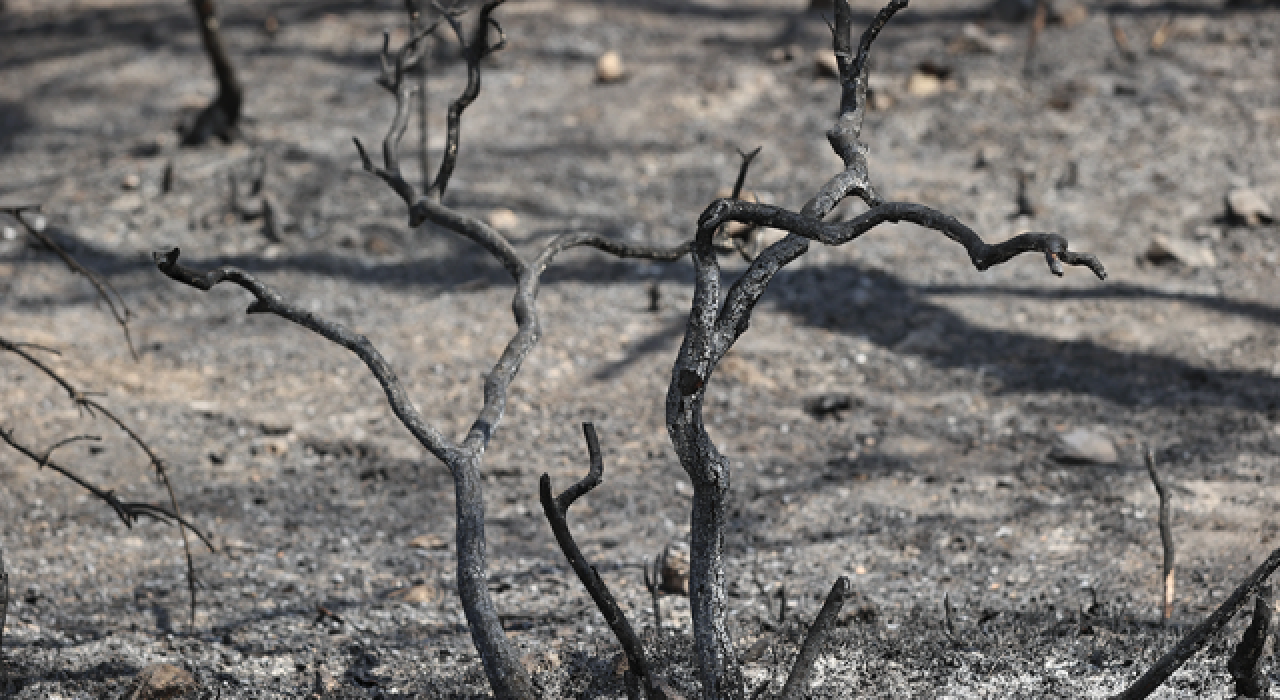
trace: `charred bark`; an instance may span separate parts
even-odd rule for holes
[[[200,112],[192,123],[186,127],[182,136],[182,145],[187,146],[199,146],[215,138],[227,143],[239,137],[239,122],[243,104],[244,92],[221,36],[221,27],[213,0],[192,0],[200,32],[202,44],[209,58],[218,86],[218,92],[214,100]]]

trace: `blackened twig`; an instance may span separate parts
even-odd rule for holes
[[[108,281],[100,277],[80,263],[74,258],[51,237],[28,222],[23,214],[27,212],[39,212],[40,206],[24,206],[0,209],[0,213],[6,214],[19,222],[30,236],[52,251],[74,272],[83,276],[93,285],[99,296],[107,305],[116,322],[120,326],[133,359],[137,361],[139,357],[132,340],[128,324],[132,314],[121,296]]]
[[[592,423],[582,424],[590,456],[590,466],[587,475],[558,496],[553,497],[549,474],[543,473],[540,483],[540,499],[546,516],[560,547],[621,644],[630,664],[630,668],[642,681],[648,698],[657,698],[657,691],[651,676],[643,646],[604,582],[583,555],[572,535],[566,520],[567,511],[576,500],[589,492],[602,482],[603,462],[597,434]]]
[[[1113,696],[1113,700],[1139,700],[1146,698],[1216,635],[1224,627],[1280,566],[1280,549],[1276,549],[1260,566],[1256,568],[1208,618],[1188,633],[1174,648],[1159,659],[1154,666],[1121,693]]]
[[[651,599],[655,626],[655,630],[660,636],[663,632],[663,627],[660,603],[659,579],[661,555],[656,555],[652,564],[652,576],[650,572],[650,565],[646,562],[643,566],[644,583],[650,595]]]
[[[190,606],[190,626],[194,630],[195,618],[197,578],[187,530],[192,530],[212,552],[216,551],[209,539],[183,517],[164,461],[136,431],[88,393],[80,390],[42,361],[26,352],[25,345],[0,338],[0,349],[18,355],[54,381],[67,393],[70,400],[89,415],[100,414],[123,432],[147,457],[166,489],[170,501],[171,511],[147,504],[122,504],[130,507],[122,510],[110,492],[97,489],[65,469],[51,464],[50,457],[55,450],[76,440],[98,438],[94,436],[77,436],[60,441],[37,457],[13,441],[11,432],[4,436],[4,440],[29,456],[41,467],[50,466],[111,505],[131,528],[131,522],[125,511],[131,512],[133,517],[144,515],[168,522],[178,522],[186,559]]]
[[[1144,453],[1147,470],[1159,497],[1159,515],[1158,519],[1163,551],[1163,567],[1162,572],[1163,590],[1161,618],[1164,625],[1169,624],[1173,611],[1176,581],[1175,570],[1175,545],[1172,533],[1171,520],[1171,492],[1163,482],[1157,470],[1153,451],[1149,446]]]
[[[429,166],[429,136],[428,63],[429,54],[424,47],[416,70],[419,113],[419,157],[423,191],[430,187],[431,181]],[[406,10],[409,16],[410,35],[419,33],[425,25],[425,18],[417,0],[405,0]]]
[[[3,554],[3,550],[0,548],[0,654],[3,650],[3,646],[4,630],[7,619],[7,610],[9,594],[9,577],[4,565]],[[0,664],[3,664],[3,659],[0,655]]]
[[[1264,585],[1259,588],[1255,603],[1255,610],[1251,621],[1227,666],[1228,670],[1235,682],[1237,696],[1249,698],[1258,698],[1269,697],[1269,681],[1267,674],[1260,672],[1259,665],[1268,637],[1272,613],[1272,589],[1270,585]]]
[[[780,696],[780,700],[801,700],[808,689],[810,676],[831,628],[835,622],[851,589],[851,584],[847,577],[841,576],[834,584],[817,616],[808,631],[794,665]]]
[[[481,6],[472,36],[468,39],[454,14],[436,5],[457,35],[461,48],[462,56],[467,66],[467,84],[462,93],[450,104],[447,116],[445,144],[436,178],[426,192],[426,197],[438,201],[443,197],[456,164],[459,150],[461,119],[462,114],[478,97],[481,85],[480,62],[489,55],[506,47],[506,39],[500,25],[491,15],[506,0],[489,0]],[[490,27],[497,32],[497,40],[491,42],[489,36]]]
[[[944,593],[943,607],[944,613],[944,631],[949,640],[954,644],[958,642],[955,631],[953,616],[953,608],[949,600],[949,593]]]

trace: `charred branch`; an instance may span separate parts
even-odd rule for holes
[[[807,632],[799,653],[780,696],[780,700],[802,700],[808,690],[810,676],[828,635],[838,616],[851,589],[850,580],[842,575],[834,584],[817,616]]]
[[[598,438],[593,423],[583,423],[583,429],[590,456],[590,467],[586,476],[559,495],[553,497],[550,476],[544,472],[540,481],[540,499],[544,512],[561,549],[623,648],[630,665],[630,671],[640,678],[647,698],[660,697],[651,675],[643,646],[604,582],[582,553],[572,535],[566,519],[568,510],[575,501],[588,493],[602,482],[603,460]]]
[[[423,42],[435,26],[424,27],[393,53],[385,38],[379,83],[395,97],[397,107],[383,144],[382,165],[376,165],[359,140],[355,140],[364,168],[384,181],[406,203],[412,228],[428,221],[479,244],[498,260],[517,283],[512,308],[517,328],[484,382],[482,407],[464,438],[455,443],[426,422],[411,401],[391,367],[366,337],[300,308],[244,270],[224,266],[204,273],[179,264],[179,249],[153,255],[159,270],[174,280],[205,292],[224,281],[240,286],[254,296],[248,313],[271,313],[299,325],[355,353],[378,379],[396,416],[425,449],[446,465],[453,477],[455,489],[458,589],[473,639],[495,696],[501,700],[536,698],[532,680],[506,636],[488,589],[483,487],[480,469],[485,451],[505,412],[508,388],[542,334],[536,303],[542,273],[558,254],[573,247],[591,247],[618,257],[665,261],[677,260],[691,250],[692,242],[670,247],[625,244],[591,233],[566,233],[552,239],[532,260],[523,258],[502,234],[479,219],[451,210],[440,201],[456,163],[461,114],[479,94],[481,60],[506,43],[492,14],[502,0],[491,0],[480,7],[478,22],[470,38],[466,38],[457,14],[436,6],[461,41],[468,72],[467,88],[450,106],[446,147],[436,178],[421,198],[399,168],[398,149],[407,124],[412,87],[406,86],[406,77],[421,55]]]
[[[200,146],[215,137],[225,143],[233,140],[239,136],[238,124],[243,106],[243,90],[222,40],[219,21],[213,0],[191,0],[199,26],[202,43],[211,63],[218,86],[218,93],[214,100],[198,114],[193,123],[186,128],[182,136],[182,146]]]
[[[1122,692],[1114,696],[1114,700],[1140,700],[1147,697],[1152,693],[1224,628],[1252,596],[1256,594],[1280,565],[1280,549],[1277,549],[1239,585],[1227,599],[1207,618],[1188,633],[1174,648],[1159,659],[1155,665]]]
[[[918,204],[882,202],[871,186],[865,157],[866,149],[859,139],[865,111],[869,51],[875,39],[890,19],[908,3],[894,0],[884,7],[864,32],[856,55],[852,52],[852,11],[847,0],[837,0],[832,35],[841,81],[840,113],[827,138],[845,164],[797,213],[778,207],[731,199],[715,200],[700,217],[693,249],[695,289],[684,340],[673,368],[667,398],[666,421],[670,438],[694,488],[691,516],[691,568],[690,593],[695,649],[705,696],[711,700],[744,698],[746,686],[727,623],[728,611],[723,546],[729,511],[730,465],[706,432],[702,415],[706,386],[720,360],[747,329],[753,309],[777,272],[807,251],[811,240],[830,245],[844,245],[885,222],[908,221],[937,231],[965,247],[974,266],[982,271],[1026,252],[1042,252],[1053,274],[1063,275],[1062,263],[1087,266],[1102,279],[1106,270],[1093,255],[1069,251],[1066,239],[1054,233],[1028,233],[995,245],[986,244],[975,232],[955,219]],[[789,234],[760,254],[726,292],[722,290],[721,273],[712,242],[719,227],[729,221],[781,229]],[[859,196],[871,209],[845,223],[827,223],[822,220],[845,196]]]
[[[1175,566],[1176,554],[1171,522],[1171,493],[1169,488],[1165,485],[1158,472],[1153,451],[1147,447],[1144,456],[1148,473],[1159,497],[1159,515],[1158,520],[1163,552],[1162,583],[1163,588],[1161,618],[1163,624],[1168,625],[1172,616],[1176,585]]]
[[[33,346],[12,342],[0,337],[0,349],[15,354],[36,368],[60,386],[76,406],[91,416],[101,416],[121,431],[145,454],[165,488],[170,502],[170,509],[145,503],[118,501],[113,492],[95,486],[64,467],[50,460],[54,451],[70,443],[82,440],[98,440],[97,436],[74,436],[59,441],[42,453],[18,442],[13,436],[13,432],[0,429],[0,438],[35,462],[42,469],[46,466],[61,474],[109,505],[128,527],[141,515],[179,526],[186,562],[190,605],[190,626],[194,629],[197,598],[196,588],[198,582],[188,532],[194,532],[211,552],[216,551],[208,537],[183,517],[165,462],[142,436],[90,394],[79,389],[38,358],[27,351]]]
[[[650,595],[654,620],[654,629],[661,636],[663,629],[659,588],[661,555],[656,555],[652,564],[652,574],[648,563],[644,564],[643,578],[645,586]]]
[[[1250,623],[1227,665],[1228,670],[1235,682],[1235,688],[1238,696],[1249,698],[1260,698],[1269,697],[1269,680],[1266,674],[1260,671],[1259,665],[1268,637],[1273,607],[1271,585],[1264,585],[1259,588],[1255,601],[1255,609]]]
[[[140,358],[132,341],[128,323],[132,314],[122,297],[109,282],[81,264],[40,227],[32,224],[25,215],[28,212],[39,212],[40,207],[36,205],[0,209],[0,213],[6,214],[20,223],[28,234],[46,248],[52,251],[74,272],[86,278],[92,285],[99,296],[107,306],[116,322],[121,328],[132,357],[136,361]]]
[[[4,566],[3,551],[0,549],[0,654],[3,650],[4,630],[7,619],[7,610],[9,594],[9,581],[8,574]],[[0,663],[3,663],[2,657],[0,657]]]

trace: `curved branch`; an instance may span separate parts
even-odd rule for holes
[[[63,388],[72,402],[92,415],[96,412],[102,415],[123,431],[137,447],[143,451],[165,486],[171,506],[171,511],[159,510],[167,517],[179,523],[187,567],[190,608],[190,627],[195,628],[196,584],[197,578],[187,530],[195,533],[212,552],[216,551],[207,536],[183,518],[165,463],[143,438],[127,424],[106,407],[72,385],[54,370],[22,349],[28,344],[13,343],[0,337],[0,348],[18,355],[37,368]],[[41,469],[48,463],[53,451],[69,443],[82,439],[99,440],[97,436],[77,436],[60,441],[49,448],[38,462]],[[140,507],[145,506],[153,510],[160,507],[143,504],[133,504]]]
[[[446,125],[446,141],[437,175],[425,195],[429,199],[439,201],[443,196],[456,165],[459,150],[461,115],[478,97],[481,86],[481,76],[480,63],[486,56],[505,47],[506,40],[501,28],[491,15],[506,0],[488,0],[480,9],[474,35],[468,40],[455,16],[438,7],[455,32],[462,47],[462,56],[467,65],[467,84],[463,91],[449,106]],[[496,29],[499,35],[498,42],[489,43],[489,31],[491,27]]]
[[[128,322],[132,314],[119,292],[106,280],[100,277],[77,261],[51,237],[38,230],[27,221],[23,213],[29,211],[39,211],[39,206],[0,208],[0,212],[7,214],[20,223],[29,235],[54,252],[72,271],[85,277],[93,285],[99,296],[107,305],[116,322],[120,326],[133,359],[138,362],[139,357],[131,337]]]
[[[256,300],[246,309],[247,313],[271,313],[305,328],[349,350],[359,357],[374,375],[383,389],[393,410],[402,423],[427,450],[447,465],[451,465],[450,453],[456,449],[439,431],[425,422],[405,391],[394,371],[378,351],[365,336],[354,333],[341,324],[327,320],[287,302],[282,296],[247,272],[233,267],[225,266],[203,273],[179,264],[180,249],[175,248],[165,254],[153,253],[153,258],[159,270],[172,279],[205,292],[224,281],[238,285],[253,295]]]
[[[574,570],[621,644],[629,662],[631,671],[641,679],[647,698],[658,698],[658,692],[651,675],[643,646],[607,586],[585,558],[573,537],[566,518],[569,507],[579,498],[587,494],[602,482],[603,461],[598,438],[593,424],[588,422],[582,425],[590,456],[590,466],[587,475],[554,498],[549,474],[543,473],[540,482],[540,500],[546,517],[561,548]]]
[[[1106,280],[1107,273],[1101,262],[1092,254],[1070,252],[1065,237],[1052,233],[1025,233],[998,244],[988,244],[971,229],[956,219],[923,205],[903,202],[888,202],[873,208],[846,222],[826,222],[770,205],[719,198],[709,205],[699,219],[699,236],[709,235],[707,231],[728,220],[774,227],[828,245],[841,245],[857,238],[883,223],[905,221],[938,231],[964,247],[976,269],[985,270],[1027,252],[1039,252],[1044,254],[1052,272],[1059,277],[1064,273],[1060,263],[1088,267],[1100,279]]]

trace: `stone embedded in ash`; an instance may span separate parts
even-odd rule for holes
[[[838,78],[840,77],[838,61],[833,51],[829,50],[820,50],[814,53],[814,64],[819,74],[825,77]]]
[[[1112,440],[1100,431],[1082,428],[1076,428],[1056,438],[1050,456],[1057,461],[1068,464],[1115,464],[1118,460],[1118,453]]]
[[[1152,240],[1145,254],[1147,260],[1157,265],[1178,264],[1193,268],[1206,267],[1215,267],[1217,263],[1216,257],[1210,248],[1187,241],[1172,239],[1162,235],[1156,235]]]
[[[183,697],[189,694],[194,695],[199,688],[193,676],[184,669],[168,664],[154,664],[143,669],[134,679],[128,692],[124,697],[130,700],[169,700]]]
[[[1235,223],[1255,227],[1275,221],[1274,216],[1268,203],[1261,193],[1251,188],[1234,188],[1226,194],[1226,206],[1228,219]]]
[[[415,548],[428,550],[439,549],[443,549],[447,547],[447,541],[439,535],[430,533],[417,536],[408,543],[411,548]]]
[[[439,598],[439,591],[433,587],[426,584],[418,584],[405,588],[399,589],[387,594],[387,598],[398,602],[407,603],[429,603],[436,602]]]
[[[596,68],[597,80],[602,83],[613,83],[621,80],[626,76],[626,71],[620,55],[614,51],[608,51],[601,55],[598,60]]]
[[[689,576],[690,568],[689,551],[682,545],[672,545],[664,549],[660,566],[660,582],[659,587],[663,592],[687,596],[689,592]]]
[[[486,222],[492,227],[504,233],[509,233],[515,230],[519,225],[519,216],[509,208],[498,208],[489,212],[486,216]]]

